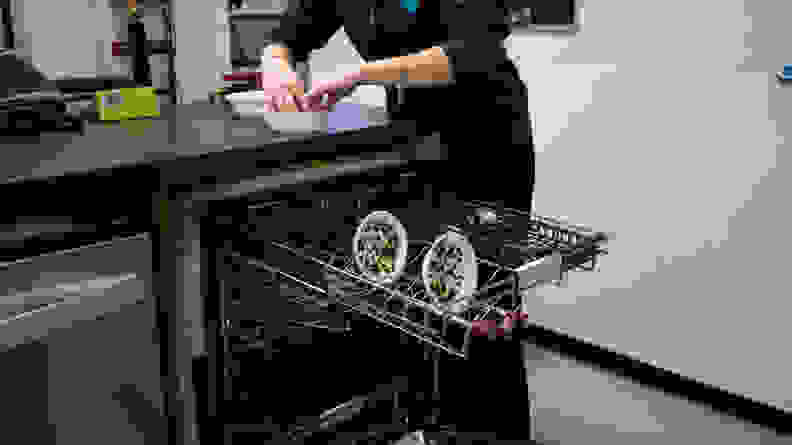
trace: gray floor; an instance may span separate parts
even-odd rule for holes
[[[792,437],[783,437],[774,432],[723,414],[717,413],[711,409],[655,390],[532,346],[526,346],[528,359],[526,366],[528,374],[529,395],[534,403],[535,439],[545,444],[582,445],[598,444],[617,445],[663,445],[667,444],[726,445],[756,444],[767,445],[792,444]]]

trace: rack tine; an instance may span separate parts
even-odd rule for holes
[[[471,342],[473,333],[473,329],[472,328],[468,328],[465,333],[464,342],[463,346],[462,351],[464,357],[468,357]]]
[[[487,283],[491,282],[498,273],[499,271],[499,269],[496,269],[493,273],[488,280],[485,281],[485,283]]]
[[[404,304],[403,308],[400,313],[402,317],[407,317],[408,312],[410,308],[410,304],[408,302]]]
[[[328,330],[326,331],[339,333],[344,332],[349,332],[352,330],[348,327],[340,328],[333,328],[329,326],[320,324],[317,322],[303,322],[295,320],[290,320],[289,323],[296,327],[300,327],[321,329]]]

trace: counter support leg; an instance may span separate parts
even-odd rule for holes
[[[206,412],[198,418],[203,420],[199,433],[203,443],[231,444],[224,438],[225,432],[224,402],[228,398],[225,371],[227,363],[226,356],[228,349],[226,338],[226,329],[225,298],[223,280],[226,276],[223,262],[225,257],[223,241],[217,236],[220,231],[214,223],[214,215],[210,207],[201,219],[201,260],[202,266],[201,274],[203,303],[205,341],[208,366],[206,389]]]
[[[166,417],[168,445],[198,445],[192,375],[192,344],[186,309],[188,298],[196,298],[187,294],[188,269],[185,263],[187,248],[191,240],[187,237],[190,220],[188,203],[174,199],[165,193],[158,193],[153,200],[154,221],[152,234],[153,272],[152,293],[156,301],[157,313],[156,321],[161,351],[160,361],[162,390],[164,397],[164,413]]]

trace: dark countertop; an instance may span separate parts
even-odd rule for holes
[[[185,158],[201,158],[217,153],[231,151],[255,151],[273,161],[278,161],[282,154],[293,155],[295,143],[310,142],[306,147],[311,146],[313,142],[332,135],[346,135],[369,134],[380,140],[392,134],[410,136],[409,125],[389,122],[384,110],[351,103],[342,103],[328,117],[328,127],[325,132],[309,134],[286,134],[273,132],[263,119],[255,118],[236,119],[221,105],[162,105],[160,118],[135,120],[116,123],[87,123],[83,132],[55,132],[32,136],[0,136],[3,161],[0,165],[0,183],[7,184],[57,177],[73,173],[86,173],[127,166],[150,166],[160,161],[170,161]]]

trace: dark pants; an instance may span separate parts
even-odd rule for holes
[[[428,346],[424,343],[395,329],[361,317],[354,317],[359,320],[353,324],[353,339],[343,346],[360,359],[348,361],[356,364],[355,371],[384,382],[399,376],[408,377],[408,387],[402,394],[402,407],[407,409],[408,424],[411,430],[422,430],[428,433],[442,431],[446,428],[456,435],[455,443],[509,443],[513,440],[525,445],[530,438],[530,403],[522,342],[505,338],[471,337],[468,358],[458,357]],[[432,358],[437,358],[437,378],[435,382],[435,363]]]
[[[427,135],[439,131],[448,154],[448,161],[438,161],[437,174],[445,190],[464,200],[480,200],[523,210],[533,210],[534,168],[534,145],[526,89],[512,63],[507,60],[492,73],[459,76],[457,84],[451,87],[415,88],[404,91],[404,103],[398,104],[396,90],[388,90],[388,108],[392,119],[408,119],[416,121],[419,131]],[[439,400],[432,402],[432,362],[427,360],[413,360],[402,369],[410,378],[413,401],[409,415],[414,421],[429,416],[434,408],[439,408],[439,423],[448,425],[460,434],[449,443],[526,443],[530,436],[530,407],[522,343],[514,340],[479,337],[472,340],[469,357],[465,360],[439,351]],[[420,357],[425,346],[408,339],[407,344],[411,357]]]
[[[525,445],[530,438],[530,403],[522,343],[503,338],[472,337],[468,358],[461,358],[436,349],[427,348],[426,344],[396,330],[369,320],[361,320],[354,329],[353,340],[342,344],[361,359],[348,361],[357,365],[350,372],[382,383],[402,375],[408,378],[408,388],[402,395],[402,407],[406,409],[411,430],[421,430],[431,433],[448,429],[456,436],[455,443],[509,443],[513,440]],[[435,394],[433,354],[438,360],[437,394]],[[366,389],[374,389],[370,383]]]
[[[439,431],[435,426],[422,424],[424,420],[436,414],[437,426],[446,427],[456,435],[456,443],[468,443],[480,440],[484,443],[509,443],[514,440],[524,442],[530,439],[530,403],[522,344],[517,340],[474,338],[468,358],[459,358],[440,351],[434,352],[439,359],[437,395],[433,398],[431,378],[433,363],[427,360],[413,362],[410,377],[413,404],[410,411],[411,419],[418,428],[428,432]]]

